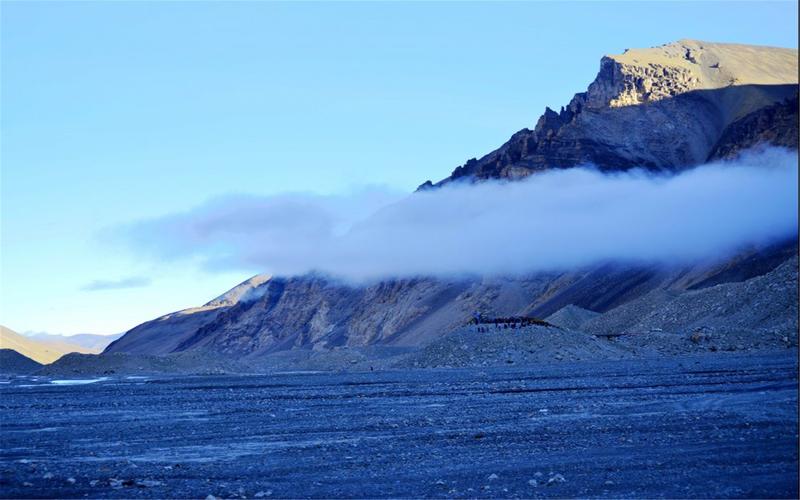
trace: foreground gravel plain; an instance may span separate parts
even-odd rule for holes
[[[270,375],[151,378],[114,377],[82,385],[59,384],[48,378],[14,377],[0,383],[0,497],[242,497],[253,498],[316,497],[798,497],[797,351],[793,349],[767,354],[737,354],[595,362],[569,362],[510,368],[393,371],[357,373],[286,373]]]

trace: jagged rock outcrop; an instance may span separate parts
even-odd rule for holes
[[[723,157],[740,135],[751,134],[748,146],[760,141],[792,146],[797,144],[797,50],[714,43],[691,40],[682,40],[655,48],[630,50],[623,54],[603,57],[598,75],[585,92],[577,94],[568,105],[557,112],[547,108],[532,130],[524,129],[516,133],[501,147],[479,159],[474,158],[454,170],[451,176],[435,184],[428,181],[419,187],[425,189],[457,180],[518,179],[546,169],[592,164],[603,170],[623,170],[635,167],[674,170],[701,164],[710,159]],[[788,101],[769,115],[755,112]]]

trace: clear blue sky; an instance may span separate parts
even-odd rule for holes
[[[232,193],[270,194],[291,191],[338,193],[358,185],[377,184],[410,191],[426,179],[441,179],[466,159],[486,153],[523,127],[532,127],[546,105],[557,109],[594,79],[601,55],[688,38],[797,48],[797,4],[757,2],[669,3],[380,3],[2,2],[2,221],[0,322],[16,330],[45,330],[55,333],[114,333],[161,314],[205,302],[249,275],[250,271],[217,273],[201,270],[193,262],[159,263],[136,257],[103,239],[104,231],[119,224],[188,209],[214,197]]]

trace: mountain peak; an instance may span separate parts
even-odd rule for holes
[[[790,116],[777,122],[752,118],[753,113],[783,105],[788,109],[768,112],[796,116],[798,111],[790,106],[797,94],[798,51],[793,49],[709,42],[684,39],[646,49],[627,49],[623,54],[602,56],[598,74],[585,92],[578,93],[559,113],[547,107],[533,130],[524,129],[516,133],[501,147],[479,159],[474,159],[455,169],[451,176],[438,183],[424,186],[428,188],[460,179],[480,180],[493,178],[518,179],[543,170],[592,164],[603,170],[623,170],[640,167],[656,170],[676,170],[704,163],[710,159],[730,126],[747,117],[750,122],[768,127],[791,125],[796,120]],[[775,144],[790,147],[797,145],[797,130],[753,130],[748,131],[754,137],[781,137]]]

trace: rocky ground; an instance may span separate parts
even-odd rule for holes
[[[115,376],[71,386],[49,378],[15,377],[0,383],[0,497],[139,498],[188,497],[201,498],[374,497],[480,497],[484,498],[577,497],[741,497],[796,498],[798,494],[797,351],[786,350],[765,354],[704,355],[662,359],[548,363],[538,367],[365,372],[333,374],[287,373],[270,375],[131,378]]]
[[[408,355],[397,361],[394,366],[405,368],[438,368],[519,365],[537,366],[541,364],[568,361],[606,360],[630,358],[632,353],[603,338],[576,331],[567,330],[555,327],[533,326],[510,328],[491,326],[469,326],[447,335],[418,351]]]

